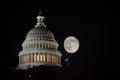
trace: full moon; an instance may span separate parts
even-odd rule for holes
[[[77,38],[73,36],[71,36],[67,37],[64,41],[64,49],[69,53],[75,53],[79,48],[79,42]]]

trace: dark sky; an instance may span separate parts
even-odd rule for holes
[[[114,18],[112,12],[112,8],[105,2],[86,1],[83,0],[78,2],[72,1],[57,1],[59,0],[54,1],[48,0],[50,1],[32,2],[33,1],[25,2],[7,2],[3,2],[4,6],[1,6],[1,13],[0,17],[1,21],[0,23],[1,29],[1,37],[2,43],[1,41],[2,51],[0,57],[0,64],[3,65],[12,66],[14,67],[18,65],[18,54],[21,49],[22,49],[21,45],[25,38],[28,31],[34,27],[36,23],[36,17],[40,8],[43,10],[43,14],[45,17],[45,23],[47,27],[47,29],[51,30],[53,32],[56,39],[59,44],[59,50],[62,52],[63,56],[62,60],[64,60],[66,57],[68,53],[64,50],[63,45],[64,40],[66,37],[71,35],[77,37],[80,42],[80,47],[78,51],[74,54],[69,54],[70,60],[70,67],[75,68],[79,68],[80,70],[94,72],[104,71],[108,71],[111,67],[108,67],[111,65],[111,61],[110,57],[108,53],[108,28],[111,22],[111,18]]]

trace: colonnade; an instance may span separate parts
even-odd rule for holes
[[[61,57],[60,56],[48,53],[31,53],[27,54],[19,56],[19,62],[20,64],[34,62],[48,62],[52,63],[61,64]]]
[[[41,48],[46,49],[57,49],[57,46],[53,44],[49,44],[43,43],[38,44],[34,43],[36,44],[30,44],[26,45],[23,47],[24,49],[29,48],[37,48],[35,49],[40,48],[43,49]]]

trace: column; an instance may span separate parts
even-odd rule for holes
[[[26,53],[26,64],[28,61],[28,55]]]
[[[43,44],[42,42],[41,47],[43,50]]]
[[[36,62],[36,53],[34,53],[34,62]]]
[[[54,55],[52,53],[52,64],[54,61]]]
[[[45,45],[45,50],[46,48],[46,43]]]
[[[49,54],[47,54],[47,62],[51,61],[50,60]]]
[[[31,53],[31,62],[33,62],[33,53]]]
[[[39,54],[37,52],[37,62],[39,62]]]
[[[49,43],[48,45],[48,50],[49,48]]]
[[[45,56],[45,52],[43,55],[43,61],[45,62],[46,61]]]
[[[31,54],[29,52],[29,62],[31,62]]]
[[[40,63],[43,59],[42,58],[42,53],[40,53]]]
[[[27,63],[29,63],[29,54],[27,54]]]
[[[52,62],[52,54],[50,52],[50,62]]]

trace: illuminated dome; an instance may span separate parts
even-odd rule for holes
[[[55,41],[55,39],[53,33],[49,30],[48,30],[44,27],[36,27],[32,29],[28,32],[28,33],[26,38],[31,39],[35,39],[36,38],[42,40],[46,40]]]
[[[61,52],[58,51],[58,43],[57,43],[53,34],[50,30],[47,30],[45,25],[43,21],[44,21],[44,16],[39,15],[38,17],[37,15],[37,23],[34,28],[29,31],[27,35],[25,40],[24,41],[22,45],[22,49],[23,47],[22,51],[19,52],[19,64],[18,68],[20,69],[24,69],[33,68],[35,66],[45,65],[50,66],[57,66],[61,67]]]

